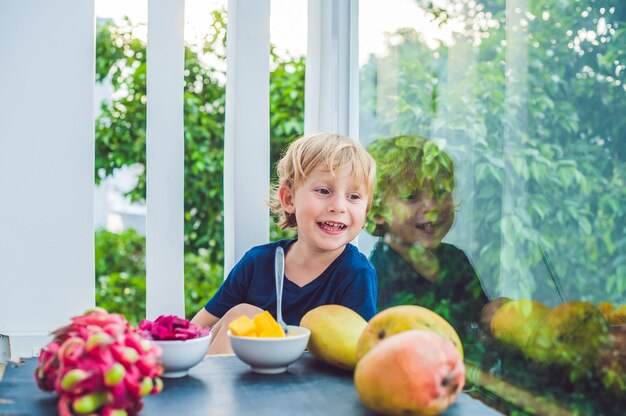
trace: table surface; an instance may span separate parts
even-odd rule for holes
[[[159,394],[145,397],[142,414],[149,415],[252,415],[256,416],[271,415],[370,415],[374,414],[362,405],[355,391],[351,373],[328,366],[305,353],[302,358],[288,368],[287,372],[276,375],[264,375],[252,373],[247,365],[234,356],[208,356],[188,373],[187,377],[176,379],[164,379],[164,390]],[[37,363],[36,359],[29,359],[20,364],[9,363],[0,386],[0,415],[56,415],[56,394],[41,391],[37,388],[34,377],[34,371]],[[500,415],[500,413],[463,392],[443,415]]]

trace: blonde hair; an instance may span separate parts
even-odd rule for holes
[[[324,133],[317,133],[301,137],[291,143],[284,155],[277,164],[277,170],[278,182],[272,193],[272,198],[269,204],[272,212],[278,216],[278,225],[283,229],[297,226],[295,215],[285,212],[281,206],[278,191],[281,187],[285,187],[295,192],[302,184],[313,170],[320,168],[333,173],[335,169],[343,168],[347,166],[351,168],[356,184],[364,186],[368,202],[368,212],[372,200],[376,174],[376,169],[374,160],[358,142],[348,137],[336,134]]]
[[[449,155],[434,142],[420,136],[408,135],[403,135],[394,137],[377,139],[368,145],[367,149],[377,163],[378,171],[376,191],[368,217],[367,231],[374,236],[382,236],[387,232],[390,209],[388,202],[391,196],[398,196],[422,187],[427,182],[436,182],[451,192],[454,187],[454,164]],[[380,223],[379,219],[385,219],[384,223]]]

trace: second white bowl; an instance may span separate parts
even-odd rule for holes
[[[180,340],[150,340],[162,349],[162,354],[160,360],[165,370],[161,377],[170,378],[176,378],[186,376],[189,370],[196,365],[203,359],[207,352],[209,347],[212,334],[200,338],[196,338],[182,341]]]

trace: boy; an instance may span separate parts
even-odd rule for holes
[[[426,307],[440,314],[452,324],[461,336],[474,332],[479,322],[481,309],[488,301],[480,281],[464,251],[441,241],[453,225],[455,210],[452,194],[454,186],[454,174],[453,163],[449,156],[432,142],[417,136],[401,136],[392,138],[375,140],[367,149],[376,161],[378,170],[377,190],[369,217],[368,233],[382,237],[375,246],[369,259],[376,269],[379,280],[378,307],[382,309],[399,304],[415,304]]]
[[[277,246],[282,246],[285,252],[285,279],[283,289],[283,317],[287,324],[298,325],[305,312],[324,304],[339,304],[353,309],[368,321],[375,313],[377,290],[376,272],[365,256],[350,244],[364,226],[366,216],[370,206],[375,182],[375,161],[358,143],[347,137],[331,134],[316,134],[302,137],[292,143],[278,165],[278,186],[274,191],[270,207],[280,218],[279,226],[297,228],[297,239],[284,240],[255,247],[248,251],[233,269],[218,291],[191,320],[202,327],[211,326],[214,338],[208,354],[232,352],[226,334],[229,322],[243,314],[251,317],[264,309],[276,316],[276,296],[274,272],[274,254]]]

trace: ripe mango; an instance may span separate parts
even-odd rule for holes
[[[626,304],[614,305],[609,302],[601,302],[598,304],[598,308],[602,313],[609,324],[610,325],[626,325]]]
[[[480,325],[482,330],[487,334],[491,335],[491,322],[496,311],[502,306],[512,300],[507,297],[499,297],[489,302],[482,307],[480,318]]]
[[[428,330],[440,334],[452,342],[457,349],[462,359],[463,356],[463,347],[460,338],[452,326],[442,317],[436,313],[426,308],[415,305],[402,305],[388,308],[378,313],[369,321],[358,342],[356,352],[357,360],[361,358],[376,345],[387,337],[409,330],[419,329],[420,330]]]
[[[521,352],[525,349],[532,334],[539,323],[549,311],[549,307],[540,302],[532,300],[514,300],[505,303],[495,311],[491,320],[491,334],[499,341],[510,348]]]
[[[465,380],[465,367],[458,351],[449,340],[430,330],[410,330],[387,337],[365,355],[357,364],[354,375],[354,382],[358,395],[366,406],[378,413],[386,415],[434,415],[442,412],[451,405],[463,388]]]
[[[229,323],[229,329],[233,335],[242,336],[256,336],[256,331],[254,323],[248,316],[242,315]]]
[[[306,312],[299,325],[312,331],[308,343],[308,351],[317,358],[339,368],[350,370],[354,369],[356,362],[356,345],[367,323],[360,315],[345,306],[337,305],[323,305]]]
[[[608,325],[601,312],[592,303],[581,301],[570,301],[552,308],[536,327],[524,351],[527,356],[540,363],[566,365],[572,368],[574,377],[587,373],[598,359],[600,348],[608,342]]]

